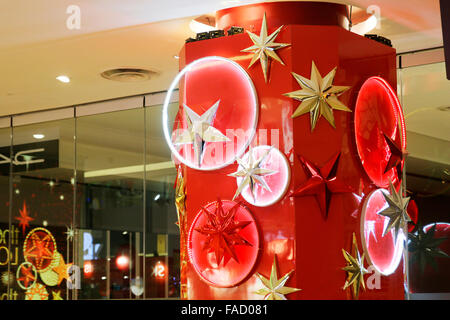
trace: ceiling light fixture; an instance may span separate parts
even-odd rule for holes
[[[357,34],[362,35],[369,33],[372,30],[377,26],[378,21],[376,15],[372,15],[364,21],[352,26],[352,27],[351,31]]]
[[[41,133],[37,134],[33,134],[33,137],[36,139],[42,139],[46,136],[43,134],[39,134]]]
[[[206,16],[201,16],[192,20],[189,24],[190,29],[195,33],[201,33],[216,30],[215,23],[215,18],[212,16],[204,15]]]
[[[61,82],[65,83],[69,83],[70,82],[70,78],[68,76],[64,75],[59,75],[61,76],[58,76],[55,78]]]
[[[158,72],[146,69],[129,67],[131,68],[125,67],[127,68],[119,68],[107,70],[99,74],[104,78],[110,80],[122,82],[134,82],[150,80],[154,76],[158,75]]]

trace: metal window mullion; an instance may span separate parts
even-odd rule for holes
[[[146,231],[146,206],[147,208],[146,201],[146,169],[147,137],[147,123],[146,118],[147,118],[146,114],[147,110],[145,107],[145,95],[144,97],[144,118],[143,116],[144,131],[143,166],[143,230],[143,234],[142,239],[143,243],[142,247],[143,251],[143,257],[142,255],[143,263],[143,275],[142,279],[143,287],[143,299],[146,299],[146,240],[147,236]]]
[[[9,197],[8,220],[8,226],[9,230],[8,235],[8,271],[7,294],[7,300],[10,300],[10,289],[11,263],[10,259],[11,245],[12,235],[11,237],[12,219],[13,193],[12,189],[13,187],[13,169],[12,165],[13,155],[13,135],[12,116],[10,119],[10,152],[9,159],[10,157],[9,170]]]
[[[106,233],[106,243],[107,247],[106,258],[106,298],[109,299],[110,299],[110,230],[107,230]]]

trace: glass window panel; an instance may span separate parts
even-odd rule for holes
[[[162,126],[162,105],[146,107],[146,173],[146,228],[145,257],[146,298],[179,298],[179,284],[180,280],[179,263],[179,243],[180,245],[179,230],[175,223],[178,219],[174,202],[174,185],[176,174],[176,170],[171,160],[171,154],[164,138]]]
[[[14,261],[16,257],[15,251],[20,249],[14,238],[14,232],[10,231],[9,219],[10,215],[10,187],[9,189],[10,180],[9,176],[10,172],[10,163],[9,158],[11,142],[11,128],[2,128],[0,131],[0,152],[1,156],[0,161],[0,289],[0,300],[17,300],[17,289],[14,288],[15,276],[12,272],[10,260]],[[10,232],[13,242],[10,241]]]
[[[450,227],[450,213],[448,209],[450,194],[450,83],[446,78],[445,63],[435,63],[401,69],[398,71],[401,98],[405,116],[407,132],[406,186],[412,201],[409,212],[413,219],[417,218],[418,222],[413,234],[417,234],[418,228],[429,230],[430,226],[437,222],[435,238],[446,236],[443,230]],[[426,261],[425,268],[421,271],[418,251],[414,250],[409,253],[409,284],[410,292],[414,294],[450,292],[448,285],[448,258],[434,257]],[[440,247],[443,251],[448,250],[448,244]],[[433,268],[431,259],[435,262],[437,269]]]
[[[74,118],[62,120],[46,122],[28,125],[13,127],[12,206],[12,212],[11,223],[14,233],[13,243],[14,261],[11,265],[11,271],[17,276],[12,290],[18,293],[17,299],[30,299],[49,300],[57,298],[67,299],[71,297],[72,274],[76,277],[75,267],[68,269],[73,260],[74,252],[74,243],[67,233],[69,228],[73,228],[74,206]]]
[[[85,241],[83,255],[79,255],[79,264],[93,269],[92,274],[83,272],[83,285],[79,295],[79,299],[126,299],[137,297],[131,291],[131,283],[135,284],[142,269],[136,253],[136,239],[142,239],[144,198],[143,190],[144,132],[144,108],[121,111],[78,117],[76,121],[77,187],[80,191],[80,195],[77,199],[80,205],[79,215],[81,228],[97,235],[93,238],[91,251],[99,253],[94,257],[85,255],[90,241],[89,236],[79,240]]]

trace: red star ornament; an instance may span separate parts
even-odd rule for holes
[[[397,130],[395,139],[393,141],[387,134],[383,133],[384,138],[390,153],[389,159],[384,171],[384,173],[389,171],[394,168],[395,168],[398,180],[401,180],[402,176],[403,162],[407,153],[402,147],[398,145],[396,141],[401,141],[400,137],[399,130]]]
[[[32,264],[27,262],[23,262],[19,267],[17,273],[17,281],[19,285],[21,288],[26,290],[32,287],[35,283],[37,276],[36,270]],[[32,283],[31,285],[29,284]]]
[[[301,156],[298,157],[308,178],[306,182],[301,185],[291,193],[290,197],[314,196],[321,211],[323,218],[327,219],[332,194],[337,193],[344,193],[351,192],[351,188],[340,180],[337,176],[337,172],[340,156],[340,152],[334,156],[323,166],[319,168],[314,165]]]
[[[22,227],[22,232],[24,236],[25,230],[28,226],[29,228],[29,222],[34,220],[34,218],[32,218],[28,215],[29,213],[28,209],[26,205],[26,203],[24,200],[22,209],[23,210],[19,209],[20,216],[18,217],[13,217],[17,220],[20,221],[19,226],[20,227]]]
[[[202,206],[202,211],[207,217],[207,223],[199,228],[195,228],[194,230],[208,237],[207,238],[202,250],[213,251],[215,255],[217,265],[219,266],[223,258],[224,261],[224,267],[231,257],[232,258],[239,263],[234,246],[239,245],[254,246],[238,233],[253,221],[236,221],[235,219],[236,209],[240,206],[239,202],[226,212],[223,209],[222,202],[219,198],[214,212],[210,212]]]

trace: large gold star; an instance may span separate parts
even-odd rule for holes
[[[347,262],[347,266],[341,269],[348,273],[348,277],[344,285],[343,290],[347,289],[348,287],[352,286],[353,292],[353,297],[358,300],[360,287],[362,286],[365,291],[364,275],[368,272],[364,267],[364,254],[360,256],[355,234],[353,232],[353,256],[349,253],[343,249],[342,250],[344,257]]]
[[[336,86],[332,85],[336,73],[337,67],[330,71],[326,76],[322,78],[313,60],[311,70],[311,80],[292,72],[292,74],[302,89],[284,94],[284,95],[302,102],[297,108],[292,115],[292,118],[297,117],[309,112],[310,114],[311,131],[313,131],[319,118],[323,115],[326,120],[335,128],[333,109],[349,112],[352,112],[348,107],[338,100],[338,96],[351,87],[347,86]]]
[[[259,58],[262,68],[265,81],[267,83],[268,75],[268,68],[269,56],[275,60],[284,65],[283,61],[279,57],[274,51],[285,47],[291,45],[284,43],[278,43],[274,42],[276,37],[277,37],[283,26],[281,26],[274,32],[268,36],[267,33],[266,14],[264,14],[260,34],[259,36],[247,30],[247,32],[254,45],[253,45],[241,51],[244,52],[251,52],[254,54],[250,63],[248,67],[249,69]]]
[[[245,162],[241,159],[237,158],[236,160],[240,166],[236,172],[229,174],[229,176],[239,178],[243,178],[232,200],[233,200],[242,192],[245,187],[249,186],[254,202],[255,200],[255,194],[254,196],[255,185],[258,184],[270,192],[271,191],[269,187],[265,181],[263,177],[269,175],[276,173],[276,171],[268,169],[261,168],[262,163],[263,163],[269,154],[272,149],[270,148],[265,151],[261,157],[255,161],[253,154],[253,150],[250,148],[247,161]]]
[[[274,256],[274,260],[271,271],[270,278],[269,280],[257,272],[256,275],[261,281],[264,287],[255,292],[255,293],[260,295],[264,295],[264,300],[287,300],[286,295],[295,292],[299,291],[302,289],[293,288],[284,286],[288,280],[293,270],[284,275],[282,278],[278,279],[277,273],[276,260],[276,256]]]
[[[188,144],[193,144],[195,157],[197,165],[200,167],[202,162],[205,148],[205,142],[223,142],[231,140],[223,134],[217,129],[213,127],[213,124],[220,101],[219,100],[200,116],[185,104],[183,104],[184,111],[185,111],[188,128],[183,131],[176,139],[174,143],[175,145]]]
[[[58,280],[57,284],[59,285],[63,279],[66,279],[67,280],[69,276],[68,271],[68,270],[72,265],[72,263],[68,264],[65,263],[63,257],[60,255],[59,254],[60,258],[59,263],[57,267],[52,268],[52,270],[58,274]]]
[[[391,181],[389,181],[390,194],[388,195],[382,193],[385,199],[388,204],[388,207],[377,213],[380,215],[385,216],[389,218],[389,222],[383,233],[383,237],[394,227],[394,239],[396,240],[400,231],[404,229],[411,220],[407,212],[407,208],[410,198],[410,197],[403,198],[403,190],[401,184],[398,193]]]

